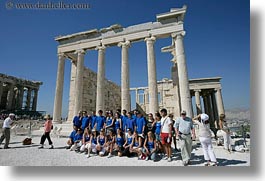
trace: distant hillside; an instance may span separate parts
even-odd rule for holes
[[[230,120],[236,120],[234,119],[241,120],[249,120],[250,122],[250,110],[248,109],[243,109],[238,108],[234,109],[229,109],[225,111],[226,115],[226,118]]]

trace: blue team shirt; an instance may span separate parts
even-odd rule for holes
[[[73,130],[69,136],[69,138],[73,141],[75,136],[77,132],[76,130]]]
[[[157,122],[156,121],[155,128],[155,134],[160,134],[161,130],[161,121]]]
[[[112,118],[107,118],[106,122],[106,126],[107,126],[111,125],[112,121]]]
[[[118,128],[120,128],[120,123],[118,119],[117,118],[114,124],[115,124],[115,128],[114,126],[115,130],[115,134],[116,133]]]
[[[96,115],[92,116],[91,117],[91,129],[93,129],[96,123],[97,117]]]
[[[129,116],[124,115],[122,116],[121,117],[122,127],[122,131],[126,130],[125,129],[126,124],[128,117]]]
[[[126,125],[126,129],[130,128],[132,130],[132,134],[134,132],[134,128],[136,124],[136,122],[134,118],[127,118]],[[127,130],[126,131],[127,133]]]
[[[80,121],[79,117],[80,118],[79,116],[75,116],[73,119],[73,125],[79,128],[82,126],[82,118]]]
[[[137,130],[136,130],[138,134],[142,134],[143,130],[142,132],[143,128],[143,126],[147,125],[146,124],[145,118],[143,116],[139,118],[137,116],[136,122]]]
[[[97,125],[96,130],[99,131],[103,128],[105,121],[106,123],[106,118],[103,116],[97,116],[97,120],[96,118],[97,123],[96,121]]]
[[[79,134],[77,132],[74,136],[73,141],[75,142],[79,140],[82,140],[83,136],[83,134]]]
[[[82,126],[81,127],[83,131],[87,126],[88,128],[88,126],[91,121],[91,117],[85,116],[87,117],[83,117],[82,120]]]

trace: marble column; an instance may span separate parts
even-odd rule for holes
[[[1,100],[3,92],[3,83],[4,82],[0,81],[0,107],[1,105]]]
[[[130,42],[128,41],[124,41],[126,42],[121,42],[117,45],[122,48],[122,52],[121,73],[121,107],[123,111],[124,109],[128,111],[130,110],[131,104],[129,97],[130,97],[130,93],[129,78],[129,57],[128,50],[130,46]]]
[[[37,107],[37,103],[38,93],[38,89],[34,89],[34,93],[32,105],[32,111],[36,111]]]
[[[183,38],[185,34],[184,30],[182,33],[178,34],[172,34],[173,39],[174,37],[176,56],[178,68],[179,84],[180,96],[181,108],[187,112],[187,116],[190,117],[192,116],[192,108],[190,92],[189,87],[188,73],[185,55],[184,49]]]
[[[98,48],[95,49],[98,50],[98,63],[97,80],[97,90],[96,107],[96,111],[103,110],[101,111],[105,112],[104,108],[105,106],[105,99],[104,101],[105,95],[105,51],[106,47],[104,45],[96,47]]]
[[[23,104],[24,92],[24,86],[19,86],[18,89],[18,98],[17,105],[17,109],[22,109]]]
[[[219,126],[218,121],[219,119],[217,107],[216,103],[215,94],[213,90],[211,93],[211,97],[213,109],[214,118],[215,126],[217,129]]]
[[[30,88],[28,88],[27,93],[26,106],[26,110],[30,110],[31,106],[31,97],[32,89]]]
[[[197,113],[196,111],[197,115],[198,115],[202,113],[201,105],[200,94],[201,90],[196,90],[198,89],[194,90],[195,92],[195,97],[196,109]]]
[[[224,108],[222,97],[221,90],[221,88],[216,88],[215,91],[216,91],[215,96],[216,94],[216,100],[218,112],[218,115],[223,114],[225,113]]]
[[[206,99],[208,107],[208,112],[210,124],[210,127],[213,131],[215,127],[214,121],[213,108],[211,99],[211,95],[212,94],[208,93]]]
[[[83,50],[78,50],[77,52],[76,50],[77,56],[77,64],[76,71],[75,88],[75,98],[74,111],[74,115],[77,115],[80,110],[82,110],[83,102],[83,84],[84,66],[84,59],[85,51]]]
[[[9,110],[13,109],[12,104],[13,104],[14,92],[14,86],[15,85],[11,84],[9,85],[9,89],[7,97],[7,110]]]
[[[53,118],[53,122],[56,123],[61,123],[62,109],[62,104],[63,92],[64,78],[65,64],[65,60],[66,58],[64,54],[63,53],[59,53],[58,56],[58,61],[57,78],[56,83],[55,96],[54,103]]]
[[[205,113],[209,115],[209,112],[207,100],[207,96],[205,93],[203,96],[204,112]]]
[[[138,89],[135,89],[135,93],[136,103],[140,103],[139,102]]]
[[[156,39],[156,38],[152,36],[153,37],[147,38],[145,38],[147,49],[147,57],[148,75],[148,80],[149,98],[149,113],[151,113],[155,116],[155,112],[159,111],[158,108],[158,90],[157,86],[156,69],[156,61],[155,56],[154,43]]]
[[[181,110],[180,99],[179,84],[178,69],[177,63],[174,63],[172,67],[171,68],[171,74],[176,94],[175,95],[176,104],[174,112],[174,116],[176,117],[180,117]],[[174,56],[175,58],[175,54],[173,54]]]
[[[67,123],[72,124],[73,118],[75,116],[74,113],[75,97],[75,84],[76,76],[77,64],[76,60],[71,60],[71,71],[70,82],[69,99],[69,106]]]

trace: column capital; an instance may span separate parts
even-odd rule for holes
[[[221,91],[221,88],[214,88],[215,91]]]
[[[123,47],[130,48],[131,46],[131,42],[127,40],[123,42],[119,42],[118,45],[118,47]]]
[[[182,38],[186,35],[186,31],[182,31],[180,32],[176,32],[171,34],[171,37],[174,38]]]
[[[146,41],[148,43],[154,43],[156,41],[156,37],[152,36],[151,37],[147,37],[143,40]]]
[[[201,92],[201,89],[194,89],[194,92]]]
[[[105,45],[100,45],[96,47],[95,50],[101,51],[105,51],[106,47]]]
[[[85,54],[87,52],[85,50],[81,49],[77,50],[73,53],[78,54]]]
[[[61,52],[60,52],[57,54],[60,59],[62,58],[66,58],[66,57],[65,53]]]

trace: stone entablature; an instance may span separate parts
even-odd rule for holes
[[[18,110],[25,110],[36,111],[37,104],[37,100],[39,88],[43,83],[39,81],[32,81],[11,76],[3,74],[0,73],[0,110],[11,110],[9,111]]]

